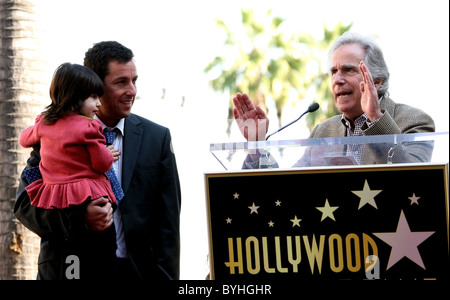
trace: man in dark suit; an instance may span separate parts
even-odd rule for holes
[[[41,250],[39,258],[38,279],[57,279],[64,278],[64,270],[67,266],[65,261],[70,239],[110,228],[114,222],[117,240],[116,260],[119,278],[128,279],[179,279],[180,238],[179,233],[181,198],[179,181],[176,162],[171,143],[171,136],[168,129],[130,112],[136,96],[136,81],[138,77],[132,51],[117,42],[111,41],[96,44],[86,52],[84,64],[96,72],[104,82],[105,92],[100,100],[102,104],[96,116],[106,129],[116,130],[117,134],[113,145],[121,153],[114,166],[117,176],[121,180],[124,196],[114,212],[110,203],[104,198],[95,199],[78,210],[44,210],[31,206],[28,196],[24,188],[28,183],[26,177],[22,174],[14,212],[19,221],[42,238]],[[36,167],[39,163],[39,147],[35,146],[26,168]],[[115,274],[104,274],[109,277]]]

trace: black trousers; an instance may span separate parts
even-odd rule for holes
[[[139,280],[139,277],[131,264],[131,261],[127,258],[116,258],[116,273],[117,279],[122,280],[128,281],[133,280]]]

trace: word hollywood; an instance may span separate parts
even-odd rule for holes
[[[270,237],[264,236],[260,237],[250,236],[243,241],[242,237],[228,238],[228,261],[224,263],[229,269],[229,274],[244,274],[244,272],[255,275],[261,272],[268,273],[298,273],[302,262],[306,260],[309,265],[309,273],[313,275],[316,269],[320,275],[325,267],[335,273],[339,273],[347,270],[354,273],[360,271],[363,265],[362,271],[367,272],[374,265],[374,261],[368,258],[374,258],[378,257],[378,249],[374,240],[368,235],[364,233],[360,236],[351,232],[345,236],[337,234],[326,235],[298,236],[288,236],[282,237],[278,236]],[[328,261],[328,265],[324,265],[323,261]]]

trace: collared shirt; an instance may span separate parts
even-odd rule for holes
[[[341,122],[343,123],[347,130],[347,136],[363,136],[362,127],[366,122],[369,128],[375,124],[376,124],[378,120],[371,122],[368,118],[368,116],[364,113],[354,121],[354,127],[349,119],[342,114],[341,118]],[[353,156],[359,165],[361,162],[362,155],[364,144],[349,144],[347,148],[347,155]],[[384,97],[383,95],[379,100],[380,104]]]
[[[123,144],[124,130],[124,126],[125,118],[121,119],[116,126],[112,128],[108,127],[95,115],[95,119],[101,122],[104,130],[106,128],[111,129],[118,128],[119,132],[116,137],[113,144],[114,148],[118,150],[121,154],[118,160],[113,162],[113,166],[116,173],[118,179],[122,184],[122,176],[123,154]],[[128,258],[125,242],[122,219],[121,218],[121,214],[119,205],[114,213],[114,221],[116,232],[116,236],[117,248],[116,253],[117,257],[124,258]]]

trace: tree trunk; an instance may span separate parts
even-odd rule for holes
[[[18,136],[23,129],[32,124],[37,113],[41,110],[47,98],[48,88],[44,82],[44,76],[45,65],[40,55],[38,21],[37,1],[27,0],[0,0],[0,161],[0,280],[11,279],[36,279],[37,267],[37,257],[39,250],[39,238],[28,230],[14,217],[13,210],[20,173],[24,167],[30,151],[29,149],[23,149],[18,143]]]

